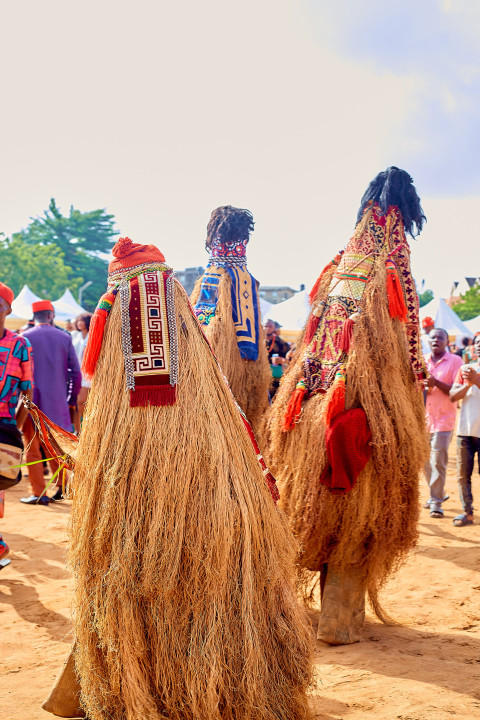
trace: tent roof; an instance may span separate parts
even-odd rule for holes
[[[68,320],[73,319],[79,314],[87,312],[75,299],[70,290],[66,289],[63,295],[57,300],[52,303],[55,309],[56,317],[60,320]]]
[[[463,323],[453,309],[448,306],[444,299],[439,299],[438,309],[435,318],[435,327],[442,328],[446,330],[449,335],[459,335],[471,337],[473,336],[473,332]]]
[[[469,320],[464,322],[465,326],[473,333],[478,332],[480,332],[480,315],[478,315],[478,316]]]
[[[267,316],[277,322],[287,330],[299,330],[303,328],[307,319],[310,309],[307,290],[297,292],[290,298],[280,303],[272,305]]]
[[[33,293],[27,285],[24,285],[22,289],[12,303],[12,312],[17,318],[28,319],[32,318],[32,303],[42,299],[34,293]]]
[[[259,302],[261,315],[263,320],[266,320],[269,316],[270,309],[273,307],[273,304],[267,301],[262,298],[259,298]]]

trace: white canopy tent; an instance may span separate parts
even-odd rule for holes
[[[465,336],[472,337],[474,331],[469,327],[468,322],[464,323],[453,309],[449,307],[444,299],[434,299],[421,308],[419,313],[420,321],[427,317],[431,317],[434,321],[435,328],[436,327],[445,329],[450,336],[463,337]]]
[[[12,303],[12,314],[8,317],[12,318],[14,317],[26,320],[32,318],[32,303],[42,299],[31,291],[27,285],[24,285],[22,289]]]
[[[428,303],[419,309],[419,317],[421,322],[425,317],[430,317],[434,320],[437,313],[439,305],[439,299],[433,299]]]
[[[262,319],[263,322],[267,320],[270,316],[269,315],[270,309],[275,306],[271,303],[267,301],[262,298],[259,298],[259,302],[261,315]]]
[[[473,333],[461,320],[452,308],[448,306],[444,299],[440,298],[437,312],[435,318],[435,327],[442,328],[450,335],[472,337]]]
[[[469,320],[464,322],[464,324],[472,333],[479,332],[480,332],[480,315],[478,315],[478,316]]]
[[[55,313],[56,319],[65,322],[73,319],[80,314],[87,312],[75,299],[70,290],[66,289],[63,295],[57,300],[52,303],[55,309]]]
[[[272,306],[269,311],[268,317],[277,322],[286,330],[292,330],[297,331],[302,329],[307,319],[310,310],[310,306],[307,291],[303,290],[298,292],[287,300]]]

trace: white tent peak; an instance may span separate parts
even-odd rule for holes
[[[444,329],[449,335],[472,337],[473,333],[461,320],[455,311],[449,307],[444,299],[440,298],[438,302],[438,309],[435,318],[435,327]]]
[[[12,312],[17,318],[21,318],[27,320],[31,318],[33,313],[32,310],[32,303],[42,299],[37,295],[25,284],[20,292],[14,300],[12,304]]]
[[[87,312],[75,299],[70,290],[71,289],[66,289],[63,295],[57,300],[52,303],[55,309],[55,314],[57,319],[63,321],[71,320],[80,314]]]

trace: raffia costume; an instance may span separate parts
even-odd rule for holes
[[[197,317],[217,357],[235,398],[256,431],[268,405],[268,392],[271,380],[271,374],[266,349],[257,289],[257,282],[247,269],[246,258],[246,246],[248,241],[224,242],[216,237],[212,243],[211,254],[205,274],[198,280],[191,297]]]
[[[238,408],[182,288],[156,248],[136,245],[123,238],[113,250],[116,259],[110,266],[108,291],[100,301],[92,323],[83,369],[94,378],[76,458],[69,559],[75,577],[74,604],[75,648],[44,708],[65,717],[74,717],[79,703],[91,720],[291,720],[307,717],[306,691],[311,677],[311,631],[297,599],[294,581],[295,546],[283,515],[275,508],[276,486],[261,457],[249,427]]]
[[[311,294],[312,308],[297,354],[278,391],[267,425],[268,459],[280,483],[282,506],[290,516],[291,526],[302,547],[302,566],[308,571],[322,571],[323,595],[318,637],[334,644],[359,640],[364,618],[364,598],[366,589],[378,616],[387,619],[378,602],[378,590],[415,544],[417,538],[418,500],[418,477],[428,453],[420,380],[425,376],[419,341],[418,300],[410,269],[409,250],[399,209],[393,205],[382,218],[378,207],[369,204],[348,245],[323,271]]]

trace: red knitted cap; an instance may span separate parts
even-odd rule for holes
[[[2,298],[11,306],[14,299],[14,294],[10,287],[1,282],[0,283],[0,297]]]
[[[34,313],[39,311],[48,310],[54,311],[54,308],[50,300],[41,300],[33,303],[32,304],[32,312]]]
[[[130,238],[126,237],[119,239],[112,251],[112,253],[115,259],[109,264],[109,275],[122,270],[146,263],[165,262],[165,257],[157,247],[153,245],[145,245],[133,243]]]
[[[431,317],[427,316],[422,321],[422,328],[431,327],[429,326],[434,326],[434,321]]]

